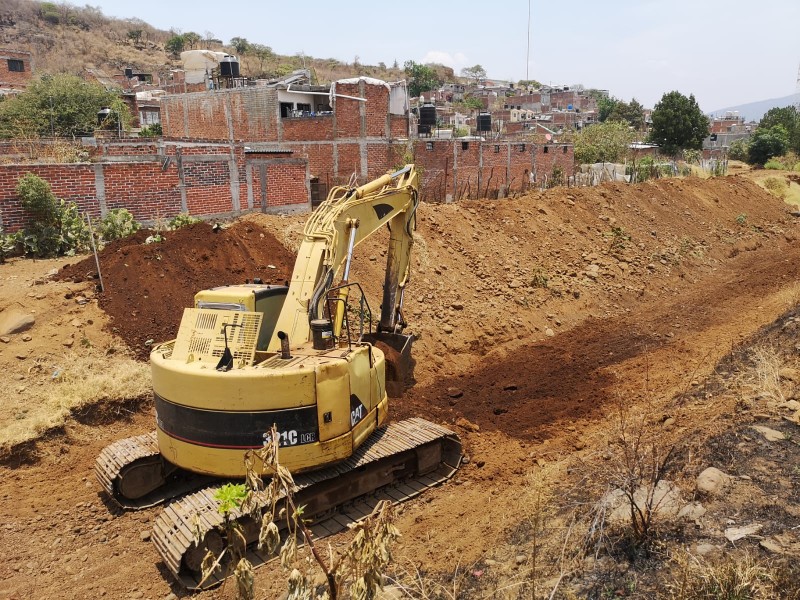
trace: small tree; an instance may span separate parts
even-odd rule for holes
[[[469,79],[474,85],[479,85],[482,81],[486,79],[487,75],[486,70],[479,64],[477,64],[472,67],[467,67],[462,69],[461,73],[462,77]]]
[[[768,129],[758,128],[750,141],[748,149],[748,163],[755,165],[764,165],[770,158],[783,155],[788,150],[788,134],[785,128],[781,125],[777,125]]]
[[[758,126],[758,130],[767,130],[779,125],[785,129],[787,136],[788,149],[800,154],[800,111],[794,106],[770,109],[762,118]]]
[[[629,145],[635,140],[635,135],[626,122],[608,121],[584,128],[575,138],[574,145],[576,161],[582,164],[591,164],[599,162],[619,162],[625,158],[629,150]]]
[[[180,34],[177,34],[168,39],[165,45],[165,50],[171,54],[176,57],[183,51],[186,45],[186,40],[184,36]]]
[[[93,131],[97,125],[97,113],[103,107],[111,107],[114,128],[118,127],[117,118],[123,130],[129,128],[131,118],[129,109],[114,92],[109,91],[97,84],[88,82],[76,76],[67,74],[59,74],[50,76],[45,76],[29,85],[25,91],[0,103],[0,138],[23,138],[51,136],[72,136],[84,135]]]
[[[437,88],[441,85],[441,81],[434,69],[427,65],[419,64],[412,61],[406,61],[404,67],[406,76],[410,78],[409,85],[409,92],[411,96],[420,96],[423,92],[432,90]]]
[[[728,159],[735,160],[746,162],[748,160],[749,148],[749,140],[745,138],[735,140],[731,143],[728,152]]]
[[[663,95],[661,100],[655,106],[652,115],[653,124],[650,136],[651,141],[659,145],[665,154],[674,155],[684,149],[701,149],[703,140],[709,135],[709,120],[701,111],[693,95],[687,97],[676,90]]]
[[[142,37],[143,31],[142,29],[132,29],[127,32],[127,36],[135,45],[140,43]]]
[[[190,50],[194,49],[196,45],[200,42],[201,36],[195,32],[190,31],[184,34],[183,35],[185,46]]]
[[[249,52],[251,45],[249,41],[245,38],[241,37],[235,37],[230,39],[230,46],[232,46],[238,55],[243,55]]]

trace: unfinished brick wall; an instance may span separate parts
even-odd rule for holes
[[[6,49],[0,49],[0,89],[24,89],[33,80],[33,69],[32,54],[26,51]],[[20,66],[22,70],[17,70]]]
[[[572,145],[553,145],[543,146],[519,142],[492,142],[448,140],[418,140],[413,143],[414,160],[422,175],[422,196],[425,201],[442,202],[467,198],[493,198],[526,191],[532,187],[552,178],[555,166],[561,167],[564,181],[574,173],[574,153]]]
[[[195,216],[205,216],[235,214],[252,206],[254,187],[262,184],[248,176],[247,158],[243,147],[224,144],[164,142],[160,144],[117,142],[102,145],[104,153],[98,162],[66,165],[35,164],[23,165],[0,165],[0,221],[5,232],[12,233],[26,226],[29,217],[23,211],[15,191],[19,178],[29,171],[47,180],[57,197],[76,203],[81,211],[97,219],[113,208],[127,208],[140,222],[170,217],[186,211]],[[289,210],[309,208],[307,161],[304,157],[288,157],[272,159],[266,172],[267,200],[264,208]],[[133,150],[128,156],[122,153],[126,144]]]

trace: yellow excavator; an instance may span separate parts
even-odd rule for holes
[[[223,482],[245,476],[245,453],[263,446],[266,433],[275,425],[280,439],[279,461],[295,475],[298,502],[306,506],[305,515],[316,519],[315,532],[319,537],[340,530],[346,522],[365,516],[379,499],[402,501],[450,478],[460,466],[461,444],[455,432],[419,418],[388,424],[388,396],[399,396],[412,379],[411,336],[404,334],[403,297],[408,281],[418,198],[418,177],[413,164],[359,187],[335,187],[307,222],[289,286],[253,282],[198,291],[192,308],[185,308],[176,339],[156,346],[150,353],[157,426],[155,432],[117,441],[102,450],[95,463],[95,473],[108,494],[125,509],[146,508],[174,498],[155,519],[152,538],[167,568],[189,589],[217,584],[221,574],[202,580],[200,564],[208,549],[219,554],[226,545],[214,493]],[[355,246],[385,225],[390,229],[381,311],[376,323],[360,284],[349,280]],[[249,557],[255,566],[269,560],[253,545]],[[257,527],[243,521],[243,528],[254,542],[257,538]]]

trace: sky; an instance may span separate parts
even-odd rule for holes
[[[211,34],[227,43],[233,36],[269,46],[278,54],[310,56],[364,64],[419,62],[437,62],[452,67],[458,75],[463,68],[480,64],[491,78],[516,81],[527,78],[554,85],[576,85],[609,90],[611,95],[626,101],[635,98],[646,107],[653,107],[665,92],[676,90],[686,95],[693,94],[704,112],[759,100],[787,96],[797,91],[800,62],[800,0],[657,0],[573,0],[569,2],[534,0],[473,1],[407,0],[403,3],[359,0],[287,2],[212,2],[204,0],[93,0],[107,16],[141,19],[158,28]]]

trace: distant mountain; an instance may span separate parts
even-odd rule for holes
[[[713,111],[710,114],[717,117],[723,116],[728,112],[736,112],[747,121],[760,121],[764,114],[772,108],[782,108],[800,102],[800,92],[786,97],[763,100],[721,109]]]

